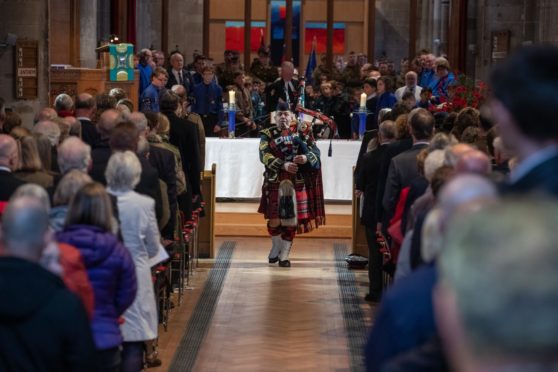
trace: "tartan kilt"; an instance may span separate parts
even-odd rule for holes
[[[317,227],[325,224],[325,214],[323,194],[323,187],[320,169],[302,172],[302,178],[297,178],[289,172],[281,171],[276,182],[270,182],[265,179],[262,188],[262,198],[261,196],[258,212],[264,214],[265,219],[279,219],[279,186],[281,181],[288,179],[294,182],[297,204],[297,233],[303,233],[308,232]]]

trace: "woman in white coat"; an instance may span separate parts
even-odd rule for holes
[[[122,355],[122,371],[129,372],[136,372],[141,370],[143,366],[143,358],[144,342],[157,338],[158,317],[154,290],[151,275],[149,259],[156,256],[161,246],[153,199],[132,191],[140,180],[141,166],[136,155],[130,151],[114,153],[109,160],[105,173],[107,184],[107,191],[117,198],[118,217],[120,224],[120,229],[124,243],[132,255],[136,268],[138,287],[136,299],[124,314],[124,322],[121,327],[124,339]]]

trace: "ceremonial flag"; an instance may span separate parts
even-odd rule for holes
[[[312,42],[312,50],[309,57],[305,73],[305,80],[307,84],[313,84],[313,80],[312,75],[314,71],[314,70],[317,66],[316,49],[316,44],[317,42],[315,36]]]

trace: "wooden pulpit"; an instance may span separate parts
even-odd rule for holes
[[[107,93],[114,88],[119,88],[123,89],[129,99],[133,102],[135,111],[138,109],[139,73],[136,69],[134,73],[134,81],[110,81],[109,76],[109,69],[94,69],[67,67],[61,68],[52,66],[50,70],[50,98],[51,106],[58,94],[65,93],[74,98],[81,93],[88,93],[94,96],[103,93]]]

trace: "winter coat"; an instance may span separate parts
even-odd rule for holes
[[[94,308],[94,294],[92,286],[89,280],[88,276],[81,254],[78,249],[70,245],[63,243],[58,243],[59,255],[59,263],[62,269],[62,278],[67,288],[73,293],[80,298],[85,308],[89,319],[92,319]]]
[[[60,278],[34,263],[14,257],[0,257],[0,334],[0,371],[93,371],[95,366],[95,351],[89,323],[81,301],[73,294],[67,290]]]
[[[121,328],[125,342],[129,342],[150,340],[157,338],[158,324],[158,316],[153,284],[151,274],[151,265],[149,259],[156,256],[160,249],[164,249],[160,243],[160,235],[155,217],[154,206],[154,200],[134,191],[118,192],[108,188],[108,192],[117,197],[118,202],[119,218],[124,244],[133,257],[138,284],[137,298],[124,314],[125,321]]]
[[[92,326],[93,333],[97,349],[101,350],[119,346],[123,340],[118,319],[132,303],[136,296],[137,284],[134,263],[127,249],[118,241],[116,236],[97,227],[84,225],[74,225],[66,227],[62,232],[57,233],[57,239],[61,242],[65,242],[78,248],[82,256],[95,296],[95,305]]]

